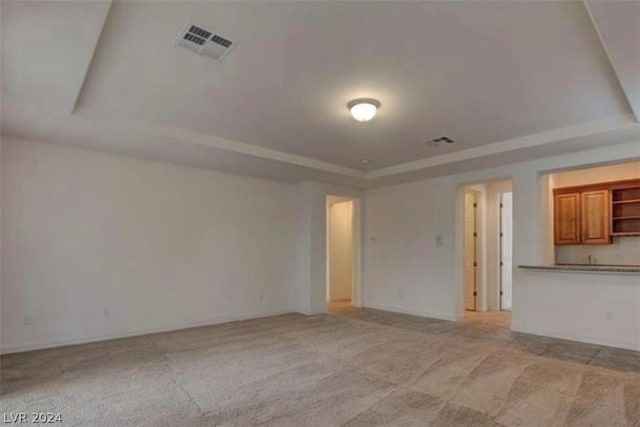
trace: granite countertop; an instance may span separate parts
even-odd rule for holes
[[[553,265],[520,265],[519,268],[536,270],[555,271],[568,271],[591,272],[602,272],[625,273],[633,273],[640,274],[640,266],[607,265],[569,264],[557,264]]]

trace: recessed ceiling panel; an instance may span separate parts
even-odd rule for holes
[[[114,2],[79,101],[92,109],[205,133],[359,169],[363,157],[379,168],[630,112],[583,2],[179,2]],[[202,22],[240,44],[220,63],[174,46],[175,37],[186,22]],[[367,123],[356,123],[348,112],[347,102],[362,97],[378,99],[382,104],[375,119]],[[446,134],[456,143],[437,147],[423,142]]]

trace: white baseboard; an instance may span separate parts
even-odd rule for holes
[[[239,316],[223,316],[219,320],[203,322],[190,322],[177,325],[164,326],[156,328],[146,328],[122,333],[108,334],[96,336],[77,337],[49,340],[43,340],[3,345],[0,349],[0,354],[9,354],[49,348],[103,341],[115,339],[132,337],[156,333],[166,332],[227,323],[244,320],[256,319],[292,313],[294,313],[293,309],[292,310],[281,311],[251,314]]]
[[[297,312],[292,310],[260,313],[239,316],[227,317],[220,320],[201,323],[193,322],[177,325],[143,329],[121,333],[96,336],[70,338],[54,340],[44,340],[22,343],[8,344],[0,348],[0,354],[7,354],[49,348],[87,343],[165,332],[226,323],[237,321],[263,318]],[[513,323],[511,327],[513,331],[581,342],[640,351],[640,342],[636,343],[567,333],[563,331],[532,327]],[[370,304],[363,307],[392,312],[452,321],[456,321],[456,316],[442,313],[426,312],[419,312],[393,306]],[[319,313],[300,313],[307,315],[323,314]]]
[[[369,308],[386,311],[417,316],[422,317],[432,318],[451,321],[456,321],[457,319],[455,314],[444,313],[428,312],[420,312],[406,309],[398,307],[392,306],[373,304],[368,304],[361,306],[364,308]]]
[[[604,338],[589,336],[574,334],[563,331],[551,329],[539,328],[512,323],[511,329],[516,332],[520,332],[535,335],[564,339],[591,344],[601,345],[626,349],[640,351],[640,342],[632,343],[634,342],[621,341]]]

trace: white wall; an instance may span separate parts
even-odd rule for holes
[[[352,222],[353,203],[349,201],[334,204],[330,206],[329,219],[329,258],[330,272],[329,301],[351,301],[353,277],[353,253]]]
[[[454,229],[456,217],[453,207],[456,203],[456,182],[448,177],[444,177],[367,191],[365,195],[365,230],[363,240],[363,306],[452,320],[456,320],[456,301],[458,293],[454,283]],[[442,236],[442,246],[437,246],[437,234]]]
[[[4,352],[227,321],[234,319],[261,316],[293,310],[296,231],[296,187],[292,185],[75,148],[2,137],[2,188],[1,345]]]
[[[571,245],[555,246],[555,260],[559,263],[587,263],[590,255],[593,263],[600,264],[629,265],[640,265],[640,237],[636,236],[630,237],[613,237],[613,244],[607,245]],[[557,188],[592,184],[602,182],[632,179],[640,179],[640,162],[629,162],[621,164],[601,167],[576,170],[552,174],[550,178],[552,183],[550,191],[552,196],[552,189]]]
[[[363,242],[363,305],[453,320],[462,316],[462,253],[462,233],[457,224],[462,224],[462,193],[464,185],[486,181],[512,178],[514,198],[513,216],[514,226],[513,249],[513,306],[512,329],[589,342],[640,349],[640,277],[636,275],[590,274],[532,272],[520,269],[518,265],[545,263],[548,244],[548,189],[543,188],[541,174],[578,166],[626,160],[637,160],[640,155],[640,144],[635,142],[528,162],[371,190],[365,193],[365,218]],[[442,236],[442,246],[437,245],[437,235]]]
[[[513,177],[514,195],[514,265],[543,263],[549,245],[548,220],[538,213],[548,209],[548,190],[539,188],[540,174],[578,165],[638,158],[640,145],[634,143],[368,191],[362,204],[357,191],[311,182],[291,185],[74,148],[3,138],[1,174],[2,256],[0,294],[2,349],[8,351],[196,325],[295,310],[304,313],[323,313],[326,294],[326,194],[354,197],[354,246],[363,246],[363,257],[356,251],[354,303],[454,320],[462,313],[461,270],[457,268],[462,249],[459,229],[463,185]],[[514,268],[513,329],[523,331],[640,349],[640,288],[637,276],[530,272]],[[358,223],[361,212],[365,219],[362,231]],[[360,263],[365,284],[360,285]],[[31,325],[24,325],[25,315],[31,319]]]
[[[559,172],[553,174],[553,188],[557,188],[592,184],[611,181],[615,181],[633,179],[640,179],[640,161],[632,161],[619,164],[597,167]]]

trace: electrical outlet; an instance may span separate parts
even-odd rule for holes
[[[443,246],[443,238],[441,234],[437,234],[435,237],[435,243],[436,247],[440,247]]]
[[[32,323],[32,317],[28,315],[25,315],[24,318],[24,325],[31,325]]]
[[[105,308],[103,314],[104,317],[109,317],[110,313],[108,309],[109,308]]]

